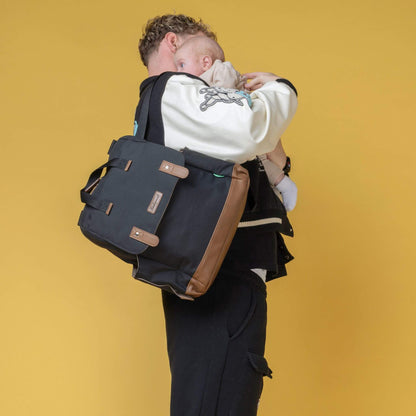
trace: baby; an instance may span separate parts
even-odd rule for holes
[[[178,72],[183,72],[197,76],[206,82],[210,86],[242,90],[250,87],[250,83],[246,83],[247,79],[236,71],[230,62],[225,62],[224,52],[217,42],[204,36],[198,36],[188,39],[176,52],[174,58],[176,67]],[[281,194],[285,208],[290,211],[295,207],[297,196],[297,188],[295,184],[287,175],[290,165],[290,160],[286,156],[280,139],[275,149],[269,154],[258,156],[261,160],[274,191],[277,189]],[[261,87],[262,83],[256,83],[254,90]]]

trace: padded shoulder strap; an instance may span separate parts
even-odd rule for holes
[[[137,130],[135,136],[138,140],[144,140],[145,138],[149,115],[150,101],[151,96],[154,83],[150,83],[144,90],[141,95],[139,103],[137,107],[136,114],[135,118],[138,125]]]

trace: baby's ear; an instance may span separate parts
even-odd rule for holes
[[[202,57],[202,67],[204,70],[205,71],[209,69],[212,66],[213,62],[212,58],[208,55],[206,55]]]

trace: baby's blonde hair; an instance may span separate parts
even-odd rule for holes
[[[207,55],[212,58],[213,62],[218,59],[225,62],[225,56],[223,51],[219,44],[214,40],[205,36],[196,36],[188,39],[184,43],[179,49],[184,47],[188,47],[193,48],[195,52],[201,55]]]

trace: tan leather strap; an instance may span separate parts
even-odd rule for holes
[[[130,233],[129,237],[148,245],[152,247],[156,247],[159,243],[159,238],[155,235],[148,232],[137,227],[133,226],[133,227]]]
[[[165,172],[166,173],[183,179],[187,177],[189,174],[189,170],[186,168],[182,166],[174,164],[170,162],[163,160],[159,169],[159,171]]]

